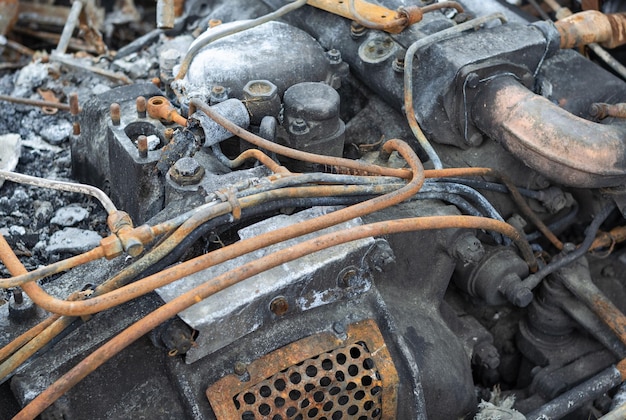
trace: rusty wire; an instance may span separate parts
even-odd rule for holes
[[[412,177],[411,172],[405,169],[398,169],[390,168],[339,157],[320,155],[301,151],[274,143],[252,133],[238,126],[212,109],[201,101],[197,99],[191,99],[190,104],[189,114],[195,113],[196,109],[200,109],[217,123],[233,134],[258,147],[283,156],[293,159],[323,165],[330,167],[343,167],[353,169],[359,171],[364,174],[372,174],[389,176],[407,179]]]
[[[194,229],[190,228],[180,232],[175,239],[162,246],[162,250],[152,255],[140,263],[128,268],[97,288],[100,293],[95,293],[90,299],[81,301],[68,301],[55,298],[49,295],[34,282],[23,284],[24,290],[33,301],[43,308],[51,312],[70,316],[87,315],[102,311],[131,300],[188,275],[248,252],[300,235],[296,233],[287,232],[285,237],[280,236],[281,232],[277,231],[260,239],[253,238],[235,243],[206,255],[205,264],[198,267],[194,263],[192,271],[187,271],[188,266],[187,262],[173,267],[174,277],[169,276],[169,271],[156,274],[126,285],[126,283],[159,260],[165,255],[183,238]],[[334,196],[338,193],[335,188],[325,188],[326,192],[321,196]],[[250,197],[256,206],[257,197]],[[289,198],[295,198],[300,195],[290,194]],[[306,192],[301,195],[309,197],[310,193]],[[244,248],[244,252],[239,251]]]
[[[122,288],[132,279],[167,255],[188,235],[199,226],[208,220],[223,214],[236,211],[228,201],[209,208],[208,212],[199,212],[195,214],[168,238],[150,253],[123,270],[111,279],[96,288],[90,299],[81,301],[71,301],[55,298],[44,291],[34,280],[42,278],[41,274],[53,274],[66,268],[59,263],[5,280],[10,285],[20,284],[31,299],[39,306],[53,313],[71,316],[93,314],[136,298],[166,284],[161,282],[148,281],[144,279]],[[284,198],[319,197],[327,197],[341,195],[361,195],[365,193],[380,193],[395,189],[395,185],[361,186],[338,185],[332,186],[298,187],[266,192],[241,198],[239,210],[258,205],[270,200]],[[235,253],[225,259],[213,258],[211,265],[221,262],[239,255]],[[5,255],[0,248],[0,259],[4,259]],[[224,248],[213,252],[218,254],[224,252]],[[240,241],[230,247],[242,246]],[[92,252],[102,251],[99,247]]]
[[[554,246],[561,251],[563,244],[545,224],[532,209],[525,200],[517,187],[507,176],[491,168],[447,168],[438,170],[425,170],[425,178],[469,177],[467,176],[489,176],[500,180],[509,190],[514,201],[521,211]]]
[[[69,325],[74,319],[64,319],[57,315],[53,315],[48,318],[18,337],[0,350],[0,381],[6,377],[37,351],[55,337]],[[3,235],[0,234],[0,254],[3,262],[12,275],[26,274],[27,271],[10,247]],[[79,298],[75,293],[71,298]]]
[[[4,362],[9,357],[41,333],[61,316],[59,315],[53,314],[16,338],[0,349],[0,363]],[[2,368],[0,366],[0,380],[2,380],[3,376],[1,372]]]
[[[0,95],[0,101],[10,102],[18,104],[34,106],[42,108],[51,108],[58,109],[64,111],[70,111],[70,105],[64,103],[40,100],[30,99],[10,96],[8,95]]]
[[[397,11],[394,19],[384,23],[379,23],[365,17],[357,8],[354,0],[348,0],[348,6],[351,17],[355,22],[362,26],[370,29],[386,31],[394,33],[399,33],[407,27],[421,21],[424,14],[444,9],[451,8],[455,9],[459,13],[464,13],[464,7],[455,1],[446,1],[421,7],[415,6],[402,7]]]
[[[275,173],[288,174],[292,173],[285,167],[272,160],[269,156],[258,149],[248,149],[242,153],[234,159],[227,162],[230,169],[236,168],[240,166],[247,160],[251,159],[255,159],[265,166],[271,171]]]
[[[508,224],[491,219],[471,216],[433,216],[385,221],[343,230],[324,235],[273,253],[253,261],[214,278],[172,300],[132,325],[99,348],[51,385],[14,417],[16,420],[33,419],[71,388],[96,369],[133,342],[168,319],[189,307],[214,294],[250,277],[282,264],[323,249],[351,241],[368,237],[423,230],[455,228],[463,228],[495,230],[508,236],[522,249],[525,256],[534,259],[530,247],[517,230]],[[532,261],[527,262],[532,265]]]

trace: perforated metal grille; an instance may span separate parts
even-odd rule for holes
[[[398,377],[381,334],[375,322],[370,319],[348,326],[346,340],[341,340],[332,334],[324,333],[309,337],[288,345],[265,356],[248,365],[247,369],[248,381],[236,375],[228,375],[207,389],[207,395],[218,419],[239,420],[266,419],[270,420],[315,419],[337,420],[342,419],[395,419]]]
[[[320,419],[333,420],[355,418],[361,420],[381,418],[381,406],[382,383],[366,345],[361,342],[314,357],[282,371],[233,398],[234,404],[242,420],[248,420],[269,418],[275,420],[298,419]]]

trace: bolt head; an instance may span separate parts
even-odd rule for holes
[[[190,185],[198,183],[202,178],[204,174],[204,169],[195,158],[186,157],[178,160],[170,169],[170,175],[173,180],[180,185]]]
[[[308,130],[308,126],[305,120],[301,118],[295,118],[295,119],[291,121],[290,127],[290,131],[295,134],[302,134],[307,132]]]
[[[234,370],[235,374],[240,375],[238,376],[244,375],[247,371],[247,367],[245,363],[241,361],[237,361],[234,365]]]
[[[341,322],[336,322],[332,324],[333,331],[337,334],[343,334],[347,331],[346,330],[344,326]]]
[[[341,63],[342,59],[340,51],[336,49],[332,49],[327,52],[327,55],[332,65],[333,64]]]
[[[289,309],[289,305],[285,297],[281,296],[280,296],[273,299],[270,304],[270,308],[271,312],[278,316],[281,316],[285,314],[288,310]]]
[[[182,176],[192,176],[198,173],[201,167],[197,161],[193,158],[185,157],[187,158],[182,158],[177,161],[174,166],[175,171]]]
[[[271,82],[267,80],[254,80],[247,82],[243,89],[243,92],[246,98],[265,99],[271,99],[278,94],[278,87]]]

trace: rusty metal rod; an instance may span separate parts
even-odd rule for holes
[[[24,272],[7,279],[0,279],[0,288],[7,289],[13,287],[22,286],[25,292],[30,295],[28,290],[24,286],[31,282],[56,274],[63,272],[78,266],[105,257],[103,248],[99,246],[89,251],[44,267],[39,268],[30,272]],[[6,248],[0,246],[0,261],[6,264],[6,259],[10,258],[10,254],[6,252]]]
[[[505,175],[491,168],[447,168],[438,170],[425,170],[425,178],[434,178],[478,176],[489,176],[500,180],[509,190],[514,201],[521,211],[558,250],[563,249],[563,244],[550,230],[534,211],[530,207],[515,184]]]
[[[597,43],[606,48],[611,49],[626,44],[626,14],[622,13],[612,14],[605,14],[601,12],[592,10],[588,10],[571,15],[557,21],[555,25],[560,35],[560,47],[563,49],[575,48],[593,43]]]
[[[32,300],[42,307],[52,312],[70,316],[92,314],[133,299],[171,282],[214,265],[267,246],[338,224],[354,218],[380,210],[399,203],[415,195],[422,186],[424,179],[421,163],[413,150],[404,142],[397,140],[389,140],[384,147],[388,152],[398,150],[411,166],[413,177],[411,181],[398,190],[311,220],[241,241],[196,258],[102,295],[84,301],[72,302],[57,299],[49,295],[34,282],[23,284],[24,289]],[[273,196],[277,198],[311,196],[311,191],[317,191],[324,196],[338,195],[337,187],[342,191],[353,190],[361,194],[362,189],[346,186],[325,186],[312,189],[294,188],[268,192],[254,196],[244,197],[239,201],[239,206],[257,205],[263,202],[265,196]],[[180,232],[180,240],[193,229],[189,228]],[[228,201],[226,211],[235,212],[232,203]],[[192,227],[192,221],[187,225]],[[171,243],[177,243],[174,238]]]
[[[189,114],[195,113],[196,109],[200,109],[212,119],[233,134],[260,148],[276,153],[289,158],[324,165],[331,167],[342,167],[360,171],[364,173],[397,177],[407,179],[413,177],[410,170],[389,168],[348,159],[330,156],[321,155],[300,151],[274,143],[252,133],[238,126],[212,109],[201,101],[193,98],[190,102]]]
[[[33,419],[71,388],[96,369],[133,342],[171,317],[210,296],[248,278],[284,263],[327,248],[358,239],[395,233],[437,229],[460,228],[495,230],[508,236],[521,248],[529,247],[517,230],[508,224],[490,219],[470,216],[436,216],[385,221],[343,230],[324,235],[276,252],[238,267],[212,279],[172,300],[132,325],[99,348],[51,385],[14,417],[15,420]]]
[[[47,318],[22,334],[0,349],[0,363],[4,362],[8,358],[42,332],[61,316],[57,314],[52,314]],[[0,380],[3,377],[0,373]]]
[[[70,111],[70,105],[63,103],[39,100],[30,99],[10,96],[8,95],[0,95],[0,101],[4,101],[19,104],[25,105],[29,105],[44,108],[49,107],[65,111]]]
[[[602,248],[611,247],[626,240],[626,226],[619,226],[614,228],[609,232],[603,232],[599,233],[590,248],[590,251],[598,250]]]
[[[67,301],[49,296],[35,281],[21,285],[29,297],[41,307],[51,312],[69,316],[87,315],[102,311],[131,300],[188,275],[244,254],[285,240],[321,229],[375,211],[376,205],[370,211],[367,207],[381,200],[384,208],[399,202],[395,198],[398,191],[403,195],[407,189],[406,185],[401,189],[385,195],[300,224],[296,227],[285,228],[249,239],[238,242],[200,257],[200,263],[194,260],[180,264],[164,271],[129,284],[124,285],[130,280],[161,259],[202,222],[194,219],[176,232],[147,257],[129,267],[97,288],[98,292],[89,299],[81,301]],[[258,196],[269,195],[275,198],[286,198],[311,197],[312,188],[316,188],[321,193],[316,196],[333,196],[340,195],[339,191],[358,195],[362,194],[361,189],[348,186],[330,186],[324,187],[299,188],[280,190],[242,198],[242,209],[264,202]],[[218,211],[224,211],[223,215],[232,210],[228,202],[222,206],[212,207]],[[361,204],[364,210],[356,211]],[[405,196],[401,201],[413,195]],[[325,222],[317,222],[323,218]]]

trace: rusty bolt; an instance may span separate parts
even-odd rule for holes
[[[73,125],[73,135],[77,136],[80,135],[81,131],[80,123],[76,122],[75,122],[71,125]]]
[[[78,95],[75,91],[69,95],[69,98],[70,112],[72,116],[77,116],[80,112],[80,108],[78,100]]]
[[[289,309],[289,305],[285,297],[281,296],[280,296],[273,299],[270,304],[270,308],[271,312],[278,316],[281,316],[285,314],[288,310]]]
[[[164,137],[166,142],[169,143],[172,139],[175,132],[176,131],[172,128],[166,128],[164,131]]]
[[[208,23],[208,27],[211,28],[213,28],[222,24],[222,21],[219,19],[210,19]]]
[[[358,271],[355,266],[350,266],[345,268],[339,273],[338,278],[338,286],[342,288],[348,288],[356,286],[356,282],[358,279]]]
[[[196,184],[201,180],[204,175],[204,169],[195,158],[186,157],[178,160],[171,168],[169,173],[173,181],[182,186]]]
[[[236,361],[234,365],[234,373],[240,376],[244,375],[247,371],[247,366],[244,362],[240,361]]]
[[[110,116],[112,124],[116,126],[120,125],[121,115],[121,109],[119,104],[117,103],[112,103],[110,106]]]
[[[140,135],[137,140],[137,144],[139,155],[142,158],[147,158],[148,154],[148,140],[146,136],[144,135]]]
[[[146,110],[147,102],[145,97],[141,96],[138,96],[136,100],[136,104],[137,116],[140,118],[145,118],[146,116]]]
[[[395,72],[404,74],[405,61],[405,58],[403,54],[399,53],[396,57],[392,63],[392,68]]]
[[[228,99],[228,95],[227,91],[223,86],[219,85],[214,85],[211,90],[210,95],[209,101],[211,105],[215,105],[215,104],[223,102]]]

